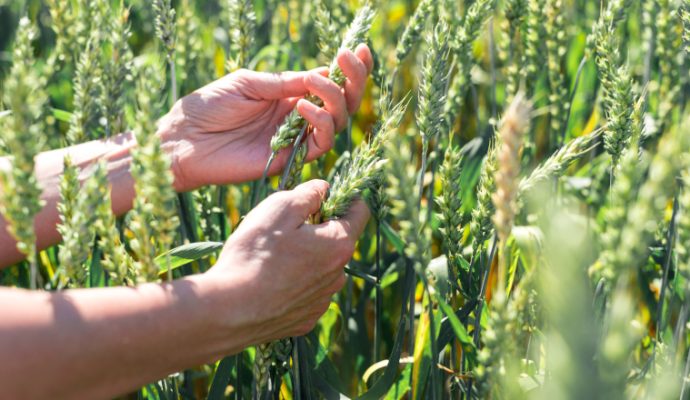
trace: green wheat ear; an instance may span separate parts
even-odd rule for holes
[[[173,177],[170,170],[171,164],[169,157],[162,149],[160,139],[156,133],[155,121],[158,113],[152,105],[156,101],[151,97],[157,92],[155,76],[161,76],[150,69],[145,69],[141,74],[138,90],[138,108],[137,117],[138,125],[135,131],[138,146],[133,152],[132,173],[135,183],[136,198],[134,204],[131,227],[135,240],[130,244],[137,258],[136,268],[138,280],[158,280],[158,267],[154,260],[157,255],[169,249],[173,242],[176,229],[179,223],[176,213],[176,194],[173,188]]]
[[[338,173],[331,184],[329,198],[322,204],[320,214],[322,220],[336,219],[346,215],[353,201],[359,197],[365,190],[374,188],[379,183],[386,160],[384,154],[384,148],[397,140],[395,136],[407,106],[407,100],[389,109],[384,110],[380,123],[374,133],[372,140],[358,148],[349,163],[341,169],[345,173]]]
[[[37,272],[35,262],[36,238],[33,226],[35,216],[44,206],[40,198],[42,191],[34,174],[34,160],[44,144],[44,110],[48,97],[44,89],[46,80],[38,74],[32,43],[38,36],[38,31],[27,17],[20,20],[12,55],[15,61],[4,84],[3,101],[12,113],[1,120],[4,144],[9,154],[13,156],[12,169],[0,172],[0,185],[3,189],[0,193],[0,210],[8,223],[8,231],[16,239],[18,251],[26,255],[32,266],[30,279],[32,288],[36,287]]]
[[[89,276],[89,272],[86,262],[90,255],[95,236],[99,216],[97,209],[109,195],[107,183],[107,173],[105,163],[97,163],[94,168],[86,168],[93,171],[81,187],[79,178],[80,169],[72,164],[71,159],[65,158],[64,171],[60,187],[61,191],[61,202],[59,206],[61,217],[61,223],[58,228],[63,240],[60,246],[59,258],[61,268],[60,275],[60,286],[85,287]]]

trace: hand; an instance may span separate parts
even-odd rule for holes
[[[355,248],[355,244],[365,227],[369,216],[368,207],[361,201],[354,204],[347,218],[318,225],[304,224],[309,216],[317,212],[328,189],[328,184],[323,181],[309,181],[290,191],[279,192],[269,197],[249,213],[238,229],[229,239],[216,264],[206,275],[216,283],[224,281],[241,287],[251,299],[244,302],[248,306],[240,312],[245,324],[254,324],[253,345],[285,337],[303,335],[310,331],[329,306],[332,295],[340,290],[346,282],[342,267],[350,260]],[[237,318],[236,314],[231,315],[233,305],[225,303],[221,307],[229,319]],[[231,290],[218,290],[227,293]]]
[[[328,151],[333,146],[335,133],[345,128],[348,116],[356,111],[362,99],[367,78],[373,65],[371,52],[366,45],[361,45],[353,52],[346,50],[339,53],[337,61],[348,80],[342,89],[326,78],[329,69],[321,68],[306,72],[262,73],[242,69],[214,82],[181,99],[161,121],[159,133],[166,149],[172,154],[176,188],[184,192],[204,185],[237,183],[260,178],[271,152],[269,142],[286,115],[296,107],[298,111],[313,128],[308,137],[308,160],[313,160]],[[269,173],[275,174],[281,171],[290,153],[287,149],[277,156]],[[325,101],[321,109],[301,98],[310,92]]]

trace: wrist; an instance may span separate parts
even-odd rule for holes
[[[233,271],[223,270],[225,271],[212,270],[204,274],[193,277],[200,290],[200,297],[203,308],[202,312],[207,324],[210,341],[215,348],[221,349],[222,356],[236,353],[247,347],[255,344],[261,340],[255,313],[252,306],[257,303],[254,298],[254,292],[250,288],[251,283],[243,274],[238,272],[233,267]]]

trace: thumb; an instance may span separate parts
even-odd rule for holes
[[[333,246],[333,239],[340,240],[346,238],[354,244],[361,235],[366,227],[370,214],[369,209],[365,202],[361,200],[357,200],[351,206],[346,216],[336,220],[330,220],[318,225],[303,225],[300,229],[309,234],[311,240],[317,240],[326,241],[321,245],[328,246]]]
[[[329,186],[328,182],[321,180],[312,180],[299,185],[291,191],[285,192],[288,199],[288,205],[290,213],[290,218],[294,217],[297,225],[303,224],[311,215],[315,214],[319,211],[323,201],[327,196]]]
[[[342,227],[347,233],[349,237],[358,238],[363,232],[367,225],[370,216],[370,212],[368,207],[364,201],[358,198],[351,206],[350,209],[346,215],[338,220],[328,222],[331,223],[336,223],[342,225]]]

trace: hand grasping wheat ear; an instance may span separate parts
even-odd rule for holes
[[[275,158],[280,151],[292,145],[294,146],[293,152],[287,165],[285,170],[290,170],[291,165],[306,134],[308,125],[297,109],[294,109],[286,118],[282,125],[279,126],[275,135],[271,140],[271,148],[272,152],[266,165],[262,178],[262,182],[265,181]],[[367,2],[358,12],[343,39],[340,49],[354,51],[358,45],[365,43],[375,15],[374,11]],[[342,88],[346,83],[346,77],[343,73],[336,57],[331,63],[328,74],[328,78]],[[322,107],[325,101],[310,93],[304,100],[318,107]]]

